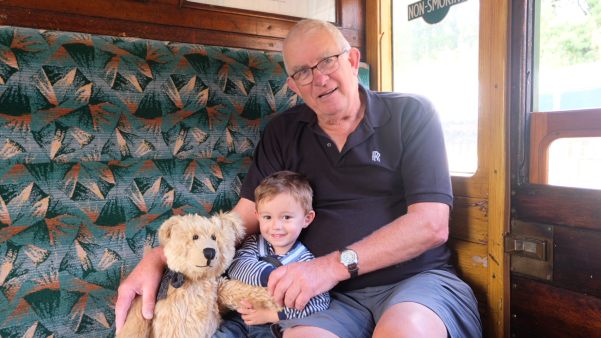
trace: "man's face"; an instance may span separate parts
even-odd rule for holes
[[[341,54],[338,58],[339,67],[333,72],[326,75],[322,73],[317,69],[313,69],[313,79],[311,83],[304,85],[298,83],[291,78],[287,78],[289,87],[301,97],[307,105],[315,111],[320,120],[334,118],[345,115],[355,113],[352,109],[358,109],[357,104],[359,97],[357,76],[360,54],[357,49],[351,48],[348,52]],[[344,52],[334,38],[328,32],[315,30],[302,35],[293,41],[289,41],[284,48],[284,53],[289,74],[292,74],[300,69],[313,67],[325,58]]]

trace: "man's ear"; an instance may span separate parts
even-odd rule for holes
[[[299,89],[295,81],[290,77],[288,77],[287,80],[287,84],[290,89],[299,96],[301,96],[300,93]]]
[[[172,231],[173,227],[179,223],[182,216],[176,215],[169,218],[160,226],[158,235],[159,237],[160,245],[165,246],[170,239],[172,234]]]
[[[360,63],[361,55],[359,49],[352,47],[351,48],[348,53],[349,55],[349,61],[353,70],[354,75],[358,75],[358,71]]]

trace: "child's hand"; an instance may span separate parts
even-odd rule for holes
[[[278,314],[275,311],[262,308],[255,309],[253,305],[246,301],[242,301],[240,306],[237,310],[241,315],[242,318],[247,325],[258,325],[278,322],[279,320]]]

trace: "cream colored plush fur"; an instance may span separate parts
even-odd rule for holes
[[[137,297],[134,301],[123,328],[116,337],[192,337],[198,338],[211,337],[221,322],[220,310],[237,308],[241,300],[246,299],[257,306],[278,309],[269,296],[265,288],[251,286],[238,281],[226,280],[221,276],[230,264],[235,252],[235,245],[244,235],[244,229],[238,216],[233,213],[221,213],[210,218],[197,215],[173,216],[163,223],[159,230],[159,239],[164,251],[169,269],[182,273],[185,277],[185,281],[179,289],[170,285],[166,297],[156,303],[153,320],[147,320],[142,317],[141,308],[141,298]],[[215,256],[208,260],[211,255]]]

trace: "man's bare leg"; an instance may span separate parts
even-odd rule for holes
[[[419,337],[436,338],[447,338],[447,331],[445,326],[441,319],[430,309],[418,303],[404,302],[395,305],[389,308],[378,321],[372,338],[389,338],[393,337],[400,338],[408,337],[413,338]]]

